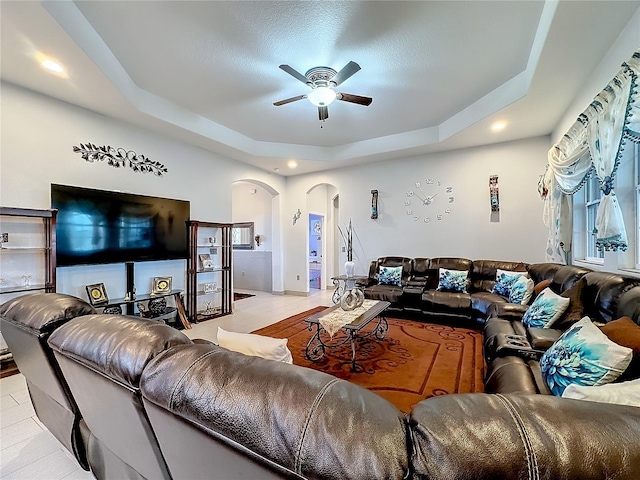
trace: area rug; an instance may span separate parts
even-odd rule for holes
[[[250,294],[244,293],[234,292],[234,301],[236,301],[242,299],[249,298],[255,296],[254,294]]]
[[[363,367],[361,372],[351,372],[351,348],[349,343],[334,349],[328,349],[324,357],[315,363],[305,357],[306,346],[312,335],[304,319],[328,307],[317,307],[252,333],[278,338],[287,338],[295,364],[326,372],[364,387],[384,397],[404,412],[409,412],[419,401],[433,396],[454,393],[470,393],[483,392],[483,376],[484,362],[482,354],[482,333],[471,329],[435,324],[388,318],[389,328],[385,340],[364,339],[357,344],[356,361]],[[374,320],[364,329],[364,333],[373,330],[378,323]]]

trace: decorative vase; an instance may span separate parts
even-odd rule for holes
[[[354,276],[355,263],[352,261],[346,261],[345,264],[345,268],[346,276],[349,277],[349,278]]]

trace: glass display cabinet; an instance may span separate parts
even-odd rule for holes
[[[189,236],[189,254],[187,274],[187,313],[190,322],[200,322],[232,313],[232,237],[232,224],[207,222],[191,220],[188,224]]]

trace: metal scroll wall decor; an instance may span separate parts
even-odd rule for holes
[[[498,179],[498,175],[491,175],[489,181],[489,182],[491,209],[492,212],[499,212],[500,208],[499,203],[499,194]]]
[[[102,161],[107,160],[108,165],[118,168],[128,166],[135,172],[146,173],[152,172],[157,176],[161,176],[168,171],[166,167],[159,162],[150,160],[143,155],[139,155],[134,151],[121,148],[114,148],[108,145],[102,146],[98,146],[91,143],[86,143],[79,146],[73,146],[73,151],[81,154],[82,158],[89,162]]]
[[[375,190],[371,190],[372,198],[372,208],[371,219],[377,219],[378,217],[378,191],[377,189]]]

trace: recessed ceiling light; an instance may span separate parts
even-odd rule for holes
[[[58,61],[54,58],[44,53],[39,51],[35,51],[34,58],[39,65],[48,72],[63,78],[68,78],[68,75],[66,71],[64,66]]]
[[[493,132],[497,132],[501,131],[506,128],[507,124],[508,123],[501,121],[497,121],[499,122],[496,122],[491,125],[491,129]]]
[[[296,168],[297,166],[297,162],[294,160],[290,160],[287,164],[289,168]]]
[[[275,172],[279,172],[280,169],[277,167],[273,169]]]
[[[51,71],[55,73],[61,73],[65,70],[64,69],[60,64],[52,60],[44,60],[41,64],[41,66],[47,70]]]

